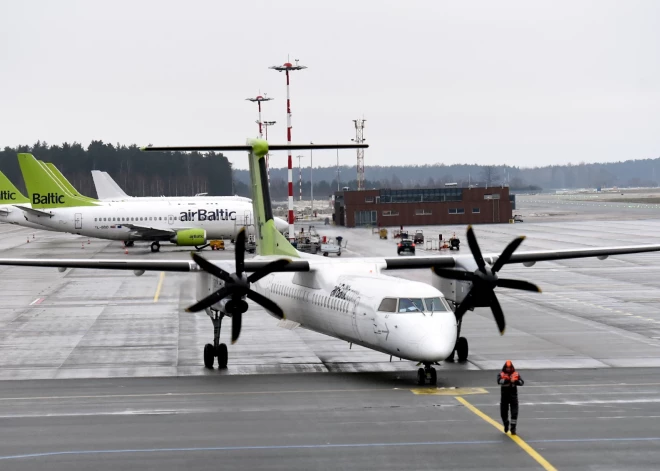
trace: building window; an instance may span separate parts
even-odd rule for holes
[[[480,212],[480,208],[472,208],[472,213],[475,214],[479,214]]]
[[[432,215],[432,211],[428,209],[417,209],[415,213],[416,216]]]
[[[449,214],[464,214],[465,211],[464,208],[449,208]]]
[[[374,197],[372,196],[370,197],[365,197],[365,203],[374,203]]]
[[[372,226],[377,224],[377,211],[355,211],[355,227],[364,226]]]
[[[389,210],[385,211],[382,211],[382,215],[385,216],[399,216],[399,212],[398,211],[394,211]]]

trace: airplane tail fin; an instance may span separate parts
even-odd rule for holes
[[[254,214],[257,245],[257,251],[259,255],[275,255],[293,257],[300,257],[299,253],[277,229],[273,216],[267,176],[265,157],[269,150],[273,151],[316,150],[368,148],[367,144],[360,143],[350,144],[300,144],[270,145],[263,139],[248,140],[247,145],[195,146],[155,146],[151,145],[141,148],[142,151],[151,152],[173,151],[188,152],[194,151],[199,152],[218,151],[222,152],[235,151],[247,151],[249,155],[249,165],[252,195],[253,213]],[[290,225],[294,222],[290,220]]]
[[[22,194],[8,178],[0,171],[0,204],[13,204],[28,203],[31,201]]]
[[[108,173],[96,170],[92,170],[92,175],[97,195],[100,200],[123,199],[130,199],[131,197],[125,193]]]
[[[52,175],[60,184],[63,187],[70,193],[74,196],[77,196],[81,198],[86,199],[90,201],[96,201],[94,199],[81,194],[66,178],[53,163],[44,163],[43,161],[39,161],[42,165],[45,165],[47,170],[51,172]]]
[[[38,160],[31,154],[27,153],[19,153],[18,156],[19,165],[26,185],[31,203],[33,208],[52,208],[65,207],[94,206],[96,203],[72,194],[55,179],[46,166],[42,166]]]

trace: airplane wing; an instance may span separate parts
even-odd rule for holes
[[[130,229],[137,235],[141,237],[149,239],[154,238],[164,238],[165,240],[169,240],[169,238],[176,234],[176,230],[182,228],[172,229],[166,229],[156,228],[148,226],[139,225],[122,223],[121,226],[126,227]]]
[[[109,269],[123,270],[182,272],[193,272],[202,271],[194,261],[178,260],[127,260],[105,259],[41,259],[19,258],[0,259],[0,265],[64,268]],[[310,271],[310,264],[305,260],[292,260],[289,264],[273,271],[280,272],[303,272]],[[245,272],[255,272],[266,266],[271,260],[245,260]],[[212,261],[220,266],[224,265],[231,266],[235,264],[231,261]]]
[[[49,212],[44,211],[32,208],[19,205],[13,205],[16,207],[27,213],[32,214],[36,216],[41,216],[54,217],[52,216],[54,215]]]
[[[599,248],[585,248],[561,250],[533,251],[514,253],[506,264],[517,263],[532,264],[538,262],[579,258],[596,257],[603,259],[609,256],[660,251],[660,245],[644,245],[640,246],[609,247]],[[432,267],[453,268],[457,266],[456,260],[462,255],[440,255],[442,256],[385,258],[385,269],[391,270],[402,269],[430,268]],[[484,254],[483,259],[493,265],[497,260],[500,254]]]

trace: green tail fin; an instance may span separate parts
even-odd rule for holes
[[[0,204],[10,204],[29,203],[30,200],[22,194],[4,174],[0,171]]]
[[[46,166],[53,176],[60,184],[63,187],[70,193],[73,195],[93,202],[98,200],[94,199],[81,194],[66,178],[53,163],[44,163],[43,161],[39,161],[41,164]]]
[[[253,147],[249,155],[249,164],[252,194],[253,212],[255,216],[255,225],[257,245],[257,254],[262,255],[278,255],[299,258],[300,254],[277,229],[274,223],[266,169],[265,157],[268,152],[268,145],[265,140],[255,139],[248,142]]]
[[[27,189],[31,203],[33,208],[53,208],[64,207],[95,206],[95,203],[74,195],[67,191],[53,176],[49,171],[36,160],[32,154],[24,153],[19,153],[18,156],[19,163]]]

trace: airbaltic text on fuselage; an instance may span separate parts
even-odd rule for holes
[[[32,193],[32,204],[37,205],[60,204],[64,204],[64,195],[59,195],[61,194],[51,192],[46,194]]]
[[[16,198],[16,193],[14,192],[9,191],[5,190],[1,190],[3,191],[0,191],[0,199],[5,200],[15,200]]]
[[[180,221],[205,221],[228,220],[236,220],[236,212],[220,209],[212,210],[200,209],[196,211],[187,210],[189,211],[180,212]]]

